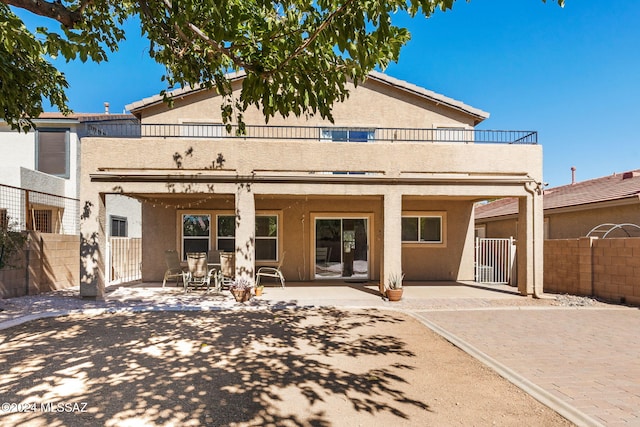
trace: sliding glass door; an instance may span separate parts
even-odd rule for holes
[[[316,218],[315,225],[315,279],[346,279],[367,280],[369,276],[369,253],[368,218]]]

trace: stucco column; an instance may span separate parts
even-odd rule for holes
[[[389,280],[390,276],[402,274],[402,195],[398,192],[390,192],[384,195],[384,230],[383,234],[384,238],[383,243],[383,273],[380,277],[384,284]]]
[[[86,185],[85,191],[81,191],[80,206],[81,211],[80,217],[80,297],[100,299],[104,298],[105,282],[105,262],[106,246],[105,223],[106,212],[104,195],[99,193],[90,185]]]
[[[517,246],[518,291],[523,295],[533,295],[540,296],[543,292],[543,258],[544,236],[544,216],[541,190],[534,182],[526,187],[529,194],[525,197],[519,197],[518,233]]]
[[[238,184],[235,198],[236,220],[236,234],[235,238],[236,244],[236,254],[235,269],[236,278],[243,278],[247,280],[252,284],[255,282],[255,200],[250,185],[244,184]]]

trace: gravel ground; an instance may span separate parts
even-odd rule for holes
[[[124,426],[346,426],[487,425],[510,426],[566,426],[573,425],[406,314],[379,310],[351,310],[317,308],[249,311],[107,313],[92,316],[78,315],[38,320],[0,331],[0,363],[4,372],[0,379],[0,394],[3,402],[32,405],[20,407],[27,412],[0,411],[1,426],[64,426],[87,425]]]
[[[526,426],[572,425],[567,421],[408,315],[388,310],[276,307],[259,300],[237,305],[229,295],[184,294],[178,290],[163,290],[163,294],[143,288],[122,287],[111,289],[105,301],[82,300],[74,288],[41,295],[0,300],[0,322],[14,326],[0,331],[0,363],[4,370],[0,380],[0,398],[14,407],[0,413],[0,425],[41,426],[88,425],[130,426],[137,425],[186,426],[190,425],[233,426],[475,425]],[[583,307],[607,305],[592,298],[558,295],[545,299],[522,298],[492,299],[406,299],[398,303],[378,302],[382,306],[401,311],[556,306]],[[26,413],[14,413],[19,404],[33,403]],[[62,402],[62,412],[52,411]],[[42,320],[22,321],[44,316]]]

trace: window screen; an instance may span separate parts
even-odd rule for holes
[[[68,129],[56,129],[54,130],[37,130],[37,164],[36,166],[38,171],[49,174],[69,178],[69,158]]]

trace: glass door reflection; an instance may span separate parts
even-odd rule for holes
[[[368,222],[367,218],[327,218],[323,219],[317,218],[315,226],[315,279],[353,279],[364,280],[368,279]]]

